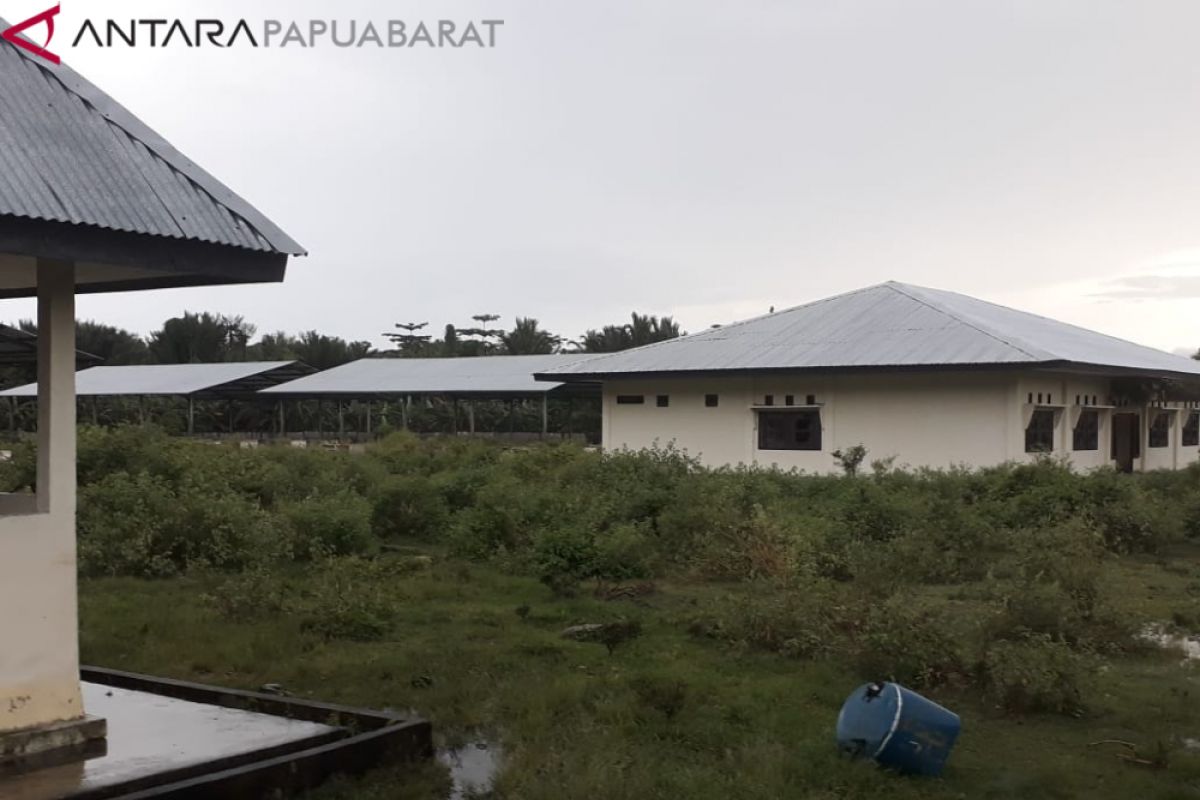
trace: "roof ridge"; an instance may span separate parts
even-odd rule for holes
[[[884,285],[902,295],[935,311],[959,322],[1005,345],[1014,349],[1033,360],[1038,361],[1046,360],[1047,355],[1051,356],[1055,354],[1043,352],[1039,354],[1032,352],[1014,341],[1015,337],[1006,338],[997,331],[977,320],[967,319],[962,314],[952,311],[934,299],[918,296],[908,290],[925,288],[893,281],[889,281]]]
[[[1152,351],[1160,355],[1168,355],[1191,361],[1190,357],[1176,354],[1144,344],[1110,334],[1088,328],[1022,309],[1003,305],[992,301],[948,290],[933,289],[926,287],[914,287],[912,287],[934,292],[956,295],[970,301],[986,305],[1004,312],[1019,314],[1061,327],[1066,327],[1090,336],[1100,336],[1113,342]],[[1053,357],[1058,354],[1048,353]]]
[[[65,62],[56,65],[39,58],[19,47],[0,40],[0,46],[6,46],[61,85],[68,92],[79,98],[110,124],[118,128],[131,139],[142,144],[170,168],[207,195],[214,203],[242,221],[270,244],[276,251],[290,255],[308,255],[305,249],[247,201],[174,147],[169,142],[108,94],[69,67]],[[8,26],[7,20],[0,16],[0,26]]]

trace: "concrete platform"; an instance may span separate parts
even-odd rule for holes
[[[358,772],[386,758],[419,758],[431,756],[429,723],[385,714],[106,670],[84,669],[83,699],[88,713],[106,718],[108,725],[107,751],[94,757],[0,778],[0,798],[7,800],[104,800],[111,798],[255,798],[277,793],[282,797],[316,785],[335,772]]]

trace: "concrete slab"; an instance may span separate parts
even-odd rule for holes
[[[82,689],[87,711],[108,720],[107,754],[89,760],[42,769],[19,776],[0,778],[0,798],[7,800],[58,800],[77,796],[98,797],[111,796],[104,790],[127,786],[149,776],[179,774],[192,767],[271,748],[297,749],[330,741],[345,734],[342,729],[317,723],[189,701],[156,694],[85,682]]]

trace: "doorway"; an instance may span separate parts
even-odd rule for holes
[[[1139,414],[1133,413],[1118,413],[1113,415],[1112,424],[1112,442],[1111,455],[1120,471],[1128,473],[1133,471],[1134,461],[1141,457],[1140,436],[1141,423]]]

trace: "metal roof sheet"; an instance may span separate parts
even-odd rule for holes
[[[0,215],[92,226],[119,231],[225,245],[256,251],[300,255],[305,250],[257,210],[178,151],[118,103],[66,66],[56,66],[0,39]],[[0,18],[0,30],[9,26]]]
[[[263,388],[264,383],[279,382],[310,371],[311,367],[295,361],[273,361],[269,362],[233,362],[198,364],[98,366],[79,371],[76,375],[76,395],[81,396],[144,396],[159,395],[182,396],[209,393],[251,392]],[[31,383],[0,392],[0,397],[36,397],[38,384]]]
[[[559,387],[559,383],[534,381],[533,373],[565,365],[579,359],[580,355],[533,355],[448,358],[371,358],[363,359],[263,390],[262,394],[301,396],[332,395],[354,396],[420,394],[543,394]]]
[[[946,291],[889,282],[699,333],[622,352],[594,356],[538,373],[545,380],[566,380],[649,373],[807,369],[1031,365],[1065,362],[1155,373],[1200,375],[1200,362],[1057,321]]]

